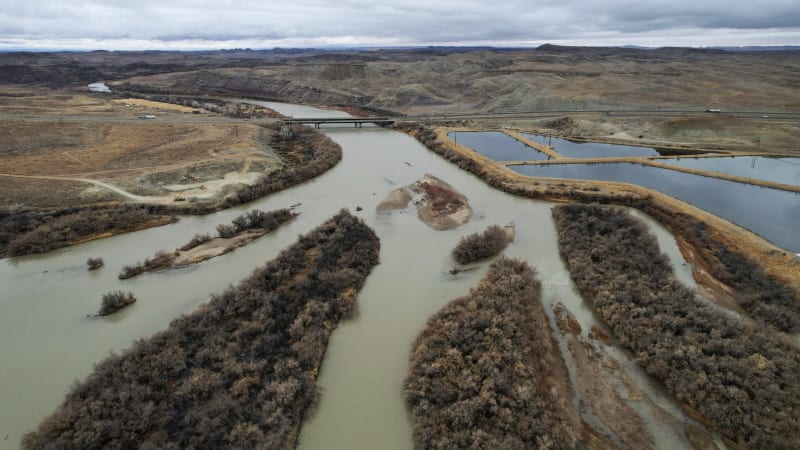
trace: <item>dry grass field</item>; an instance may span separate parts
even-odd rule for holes
[[[0,96],[0,114],[11,118],[0,121],[0,135],[5,136],[0,145],[0,184],[6,187],[0,207],[23,205],[34,207],[48,207],[92,203],[126,198],[90,179],[137,193],[165,196],[171,194],[160,185],[182,183],[191,184],[223,179],[231,172],[258,171],[281,163],[264,141],[264,129],[254,123],[239,122],[221,123],[192,123],[192,108],[138,99],[113,99],[104,96],[39,88],[19,88]],[[137,119],[141,115],[154,115],[154,120]],[[35,115],[37,120],[28,120],[24,115]],[[230,179],[239,182],[252,177]]]

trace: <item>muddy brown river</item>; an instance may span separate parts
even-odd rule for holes
[[[243,206],[202,217],[185,217],[175,224],[96,241],[42,255],[0,260],[0,448],[18,448],[20,438],[59,405],[73,381],[88,376],[94,363],[167,326],[171,320],[190,311],[275,256],[283,248],[342,208],[348,208],[375,230],[381,239],[380,264],[373,271],[359,296],[357,316],[342,322],[333,334],[318,377],[324,393],[317,412],[302,426],[301,449],[409,449],[413,447],[410,415],[401,393],[412,342],[429,317],[448,301],[469,291],[486,273],[487,263],[478,270],[452,276],[447,272],[453,265],[449,253],[461,236],[481,230],[492,224],[516,224],[516,238],[504,254],[526,260],[537,269],[542,282],[545,308],[555,329],[552,305],[563,303],[581,324],[584,336],[598,321],[580,298],[558,253],[555,228],[550,211],[551,203],[518,198],[499,192],[424,148],[405,134],[375,127],[335,127],[322,130],[343,147],[344,156],[340,164],[312,181]],[[194,233],[213,232],[215,227],[252,208],[271,210],[299,203],[300,216],[291,223],[245,247],[193,267],[161,273],[149,273],[123,282],[116,279],[122,266],[145,259],[160,249],[174,249],[189,240]],[[376,206],[391,190],[411,183],[428,173],[444,180],[466,195],[475,213],[471,221],[457,230],[436,231],[423,224],[411,211],[377,214]],[[690,448],[682,432],[663,426],[660,417],[665,413],[680,424],[688,421],[678,409],[623,351],[607,351],[658,407],[634,399],[629,402],[644,419],[659,448],[671,449]],[[139,302],[107,318],[86,318],[98,309],[102,293],[118,289],[133,291]],[[678,277],[688,285],[694,283],[671,235],[642,214],[675,265]],[[285,114],[295,116],[341,115],[341,112],[263,102]],[[84,263],[88,257],[104,257],[105,267],[89,273]],[[575,371],[568,356],[568,369]]]

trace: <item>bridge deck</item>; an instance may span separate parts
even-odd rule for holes
[[[353,124],[357,127],[361,127],[365,123],[372,123],[382,125],[395,123],[394,119],[386,117],[364,117],[360,118],[352,117],[324,118],[288,118],[282,119],[282,123],[293,124],[312,124],[318,128],[323,124]]]

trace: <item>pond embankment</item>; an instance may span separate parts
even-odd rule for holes
[[[525,176],[455,143],[447,138],[445,129],[434,130],[423,126],[398,127],[415,137],[428,148],[464,169],[478,176],[495,188],[519,196],[561,202],[594,202],[634,207],[648,214],[666,226],[676,237],[684,255],[701,274],[717,273],[730,282],[734,282],[736,278],[724,274],[738,273],[745,267],[754,272],[767,286],[775,283],[779,285],[800,286],[800,272],[796,256],[745,229],[715,215],[656,191],[636,185],[602,181],[570,180],[567,186],[565,180],[529,177]],[[735,290],[745,297],[749,290],[740,285]]]

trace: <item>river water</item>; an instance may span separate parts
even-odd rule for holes
[[[318,379],[323,391],[320,408],[302,428],[300,449],[412,449],[411,419],[402,397],[402,384],[414,338],[430,316],[450,300],[464,294],[482,278],[488,266],[453,277],[447,273],[453,264],[448,254],[461,236],[481,230],[489,225],[515,222],[518,235],[505,254],[526,260],[538,268],[546,310],[553,321],[551,305],[564,303],[586,332],[598,321],[577,294],[558,252],[556,234],[549,203],[518,198],[493,190],[480,180],[433,154],[405,134],[379,128],[336,127],[322,130],[344,148],[344,159],[334,168],[311,181],[243,206],[202,217],[186,217],[174,224],[87,243],[38,256],[0,260],[0,448],[17,448],[20,437],[56,408],[75,379],[83,379],[107,353],[127,348],[133,341],[165,328],[172,319],[188,312],[277,255],[279,251],[344,207],[364,219],[381,238],[381,264],[376,266],[359,296],[357,317],[342,322],[332,336]],[[194,233],[213,232],[214,227],[252,208],[270,210],[285,207],[300,202],[298,219],[243,248],[187,269],[148,274],[123,281],[116,280],[121,267],[153,255],[158,249],[172,249],[188,241]],[[435,231],[420,222],[412,211],[378,215],[375,207],[392,189],[412,183],[427,172],[441,178],[465,194],[475,212],[472,221],[456,230]],[[657,403],[682,422],[686,420],[622,351],[612,355]],[[118,289],[131,290],[140,301],[107,318],[86,318],[98,309],[102,293]],[[671,236],[645,216],[684,283],[694,283]],[[686,448],[688,444],[681,433],[658,429],[658,424],[650,424],[661,448]],[[302,116],[338,115],[343,113],[261,102],[287,115]],[[104,257],[106,267],[89,273],[84,264],[88,257]]]

